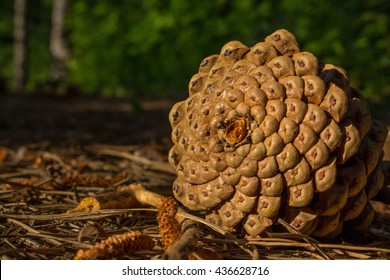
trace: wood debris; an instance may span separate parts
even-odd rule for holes
[[[14,150],[6,149],[8,155],[0,165],[0,258],[7,259],[186,259],[324,259],[321,251],[333,259],[390,259],[390,227],[387,211],[377,216],[371,234],[360,241],[352,244],[341,240],[335,243],[330,243],[311,240],[307,242],[307,237],[284,230],[272,233],[266,238],[247,239],[235,236],[201,218],[192,215],[179,208],[171,197],[171,189],[174,178],[166,162],[156,162],[152,166],[149,159],[141,160],[141,156],[120,156],[134,153],[136,147],[105,146],[103,152],[98,152],[100,146],[95,146],[91,149],[53,149],[30,146]],[[387,206],[376,207],[377,211],[387,210]],[[133,245],[143,243],[138,247]]]
[[[82,249],[78,251],[74,259],[77,260],[90,260],[103,259],[120,258],[126,255],[129,255],[137,251],[142,250],[152,250],[155,244],[152,238],[138,231],[112,236],[103,241],[99,243],[91,249],[83,250]]]

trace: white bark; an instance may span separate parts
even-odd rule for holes
[[[64,24],[67,7],[67,0],[54,0],[53,4],[52,13],[52,25],[50,43],[50,50],[52,58],[51,72],[50,77],[52,82],[58,82],[62,80],[66,76],[67,72],[67,65],[69,57],[69,52],[64,35]]]
[[[15,91],[23,91],[25,86],[26,78],[26,46],[25,42],[26,38],[26,30],[25,25],[26,17],[26,0],[14,0],[14,23],[13,32],[14,41],[13,56],[13,86]]]

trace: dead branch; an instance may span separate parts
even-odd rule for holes
[[[143,157],[138,156],[125,152],[109,149],[96,149],[93,151],[101,155],[106,155],[125,158],[138,164],[139,164],[143,165],[145,169],[148,169],[156,171],[164,172],[170,174],[175,174],[175,172],[171,166],[168,163],[164,162],[159,162],[153,161]]]
[[[144,188],[142,184],[135,183],[130,185],[118,187],[117,191],[122,192],[122,191],[126,191],[136,199],[141,205],[146,206],[152,206],[156,208],[160,207],[162,203],[162,200],[164,197],[153,192],[149,191]]]
[[[165,252],[162,257],[163,259],[170,260],[185,260],[191,258],[192,253],[196,250],[198,240],[200,236],[198,226],[193,220],[187,219],[182,222],[182,233],[180,239],[171,245]]]
[[[30,233],[32,233],[39,234],[40,232],[19,221],[12,219],[7,219],[8,224],[9,223],[12,223],[21,227],[28,231]],[[61,243],[53,239],[49,238],[45,239],[51,244],[55,246],[57,246],[61,245]]]

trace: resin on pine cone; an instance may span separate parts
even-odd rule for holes
[[[257,236],[270,229],[278,218],[283,218],[300,232],[318,237],[332,237],[338,235],[342,230],[363,232],[368,230],[372,221],[374,212],[368,201],[375,196],[383,185],[383,175],[379,165],[387,130],[381,123],[372,120],[364,101],[356,89],[350,87],[347,74],[342,68],[329,64],[323,64],[311,52],[301,52],[293,34],[285,30],[278,30],[251,48],[237,41],[230,42],[223,46],[220,54],[207,57],[200,63],[198,73],[193,76],[189,84],[189,98],[172,106],[169,118],[172,128],[172,140],[174,144],[169,153],[169,161],[178,174],[172,188],[175,198],[188,209],[198,212],[208,220],[230,231],[252,236]]]

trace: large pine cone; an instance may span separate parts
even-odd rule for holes
[[[174,105],[168,117],[172,126],[172,140],[174,144],[169,154],[169,161],[178,173],[173,186],[174,195],[187,209],[201,211],[206,215],[206,219],[227,229],[252,236],[258,236],[271,227],[278,217],[285,219],[294,227],[303,233],[328,238],[338,235],[342,230],[367,232],[372,221],[374,212],[368,200],[374,197],[383,185],[383,173],[378,166],[387,133],[386,127],[379,122],[372,119],[364,101],[356,89],[350,87],[347,73],[342,69],[330,64],[322,64],[311,52],[301,52],[293,34],[285,30],[278,30],[251,48],[237,41],[230,42],[223,46],[220,55],[211,55],[201,62],[198,73],[193,76],[189,84],[189,98]]]

